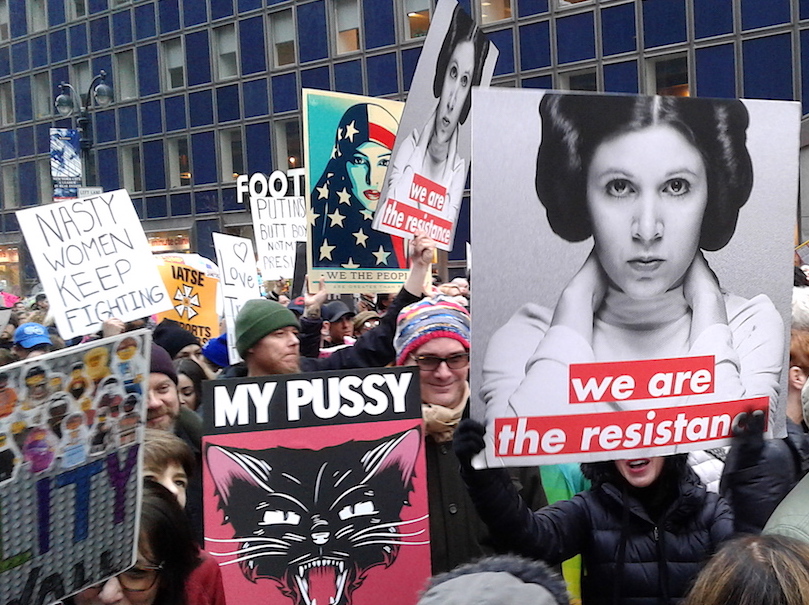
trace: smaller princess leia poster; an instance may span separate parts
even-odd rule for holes
[[[410,237],[418,230],[427,232],[441,250],[452,250],[455,225],[461,205],[470,159],[470,113],[473,87],[489,85],[498,55],[497,48],[489,41],[473,20],[455,0],[441,0],[436,7],[412,82],[400,129],[401,135],[396,142],[382,193],[382,201],[374,217],[374,228],[397,236]]]
[[[475,244],[475,279],[477,292],[509,292],[509,297],[481,297],[474,311],[473,389],[476,415],[487,423],[487,466],[636,458],[726,445],[735,427],[753,413],[765,414],[770,435],[784,434],[785,367],[792,273],[792,242],[796,212],[800,105],[789,102],[727,100],[524,91],[481,90],[475,93],[472,239]]]

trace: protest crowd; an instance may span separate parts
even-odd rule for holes
[[[67,603],[184,603],[188,605],[239,603],[239,595],[226,592],[217,561],[203,549],[202,500],[202,414],[211,412],[201,383],[220,378],[274,376],[316,371],[415,366],[420,384],[428,489],[431,568],[434,577],[423,588],[419,603],[566,603],[580,599],[585,603],[805,603],[809,592],[809,510],[806,506],[809,436],[804,415],[809,403],[809,281],[796,266],[790,351],[786,439],[764,440],[762,417],[752,414],[737,430],[731,448],[671,456],[527,468],[474,470],[471,459],[484,448],[485,426],[469,419],[470,285],[465,278],[430,285],[434,242],[422,233],[410,243],[411,268],[405,286],[392,298],[364,295],[352,309],[340,300],[328,302],[324,285],[294,299],[281,292],[282,282],[267,285],[267,296],[245,303],[235,321],[235,345],[244,362],[228,364],[226,333],[205,343],[173,321],[106,321],[101,332],[78,340],[91,341],[148,326],[153,340],[149,372],[140,532],[137,565],[68,599]],[[39,294],[31,306],[15,305],[4,333],[3,364],[35,357],[74,344],[61,339],[48,314],[48,298]],[[580,554],[582,565],[567,563],[563,563]]]
[[[445,27],[425,43],[407,103],[304,89],[307,146],[325,153],[305,159],[308,195],[285,196],[292,174],[239,176],[238,191],[251,204],[254,240],[213,232],[216,263],[191,252],[154,260],[126,190],[21,209],[17,214],[42,288],[0,311],[0,447],[0,605],[253,605],[363,605],[385,601],[392,605],[809,605],[809,278],[796,251],[790,325],[786,330],[788,271],[760,252],[771,283],[747,285],[748,267],[730,267],[723,249],[734,237],[796,215],[785,201],[744,215],[775,179],[797,198],[797,177],[752,168],[774,148],[770,164],[788,165],[790,104],[667,97],[486,90],[499,52],[457,3],[441,0],[434,19]],[[477,241],[475,285],[470,270],[448,282],[438,278],[437,250],[451,251],[475,137],[474,224],[493,223]],[[531,245],[548,246],[548,257],[494,264]],[[529,211],[504,210],[504,181],[523,194],[508,204],[533,204]],[[472,130],[471,87],[485,127]],[[513,146],[508,133],[522,136],[528,113],[538,126]],[[281,262],[297,274],[258,276]],[[520,294],[511,293],[508,278],[518,274]],[[279,244],[278,232],[305,234]],[[266,195],[281,183],[285,195]]]

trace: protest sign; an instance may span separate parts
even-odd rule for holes
[[[202,345],[219,335],[219,313],[217,309],[218,269],[211,261],[197,254],[170,254],[155,255],[159,272],[173,304],[172,308],[157,315],[157,323],[165,319],[170,319],[199,338]]]
[[[390,157],[403,105],[398,102],[360,96],[303,89],[304,134],[308,187],[309,229],[307,253],[310,285],[324,279],[330,292],[397,292],[407,277],[407,248],[404,240],[374,230],[371,225]]]
[[[103,581],[134,564],[136,559],[141,469],[139,451],[142,446],[151,345],[150,333],[145,329],[59,351],[3,367],[0,373],[0,520],[3,538],[0,550],[0,603],[50,603]]]
[[[158,272],[141,224],[126,190],[118,190],[93,197],[34,207],[15,212],[61,335],[65,339],[97,332],[104,320],[113,317],[126,321],[137,319],[171,308],[171,302]]]
[[[509,292],[508,300],[484,296],[473,316],[474,356],[472,368],[473,416],[487,421],[487,465],[518,465],[644,457],[726,445],[743,412],[762,409],[774,436],[784,436],[786,349],[790,308],[800,106],[787,102],[619,96],[488,89],[474,92],[474,161],[472,219],[477,292]],[[501,196],[503,183],[509,183],[509,196]]]
[[[241,360],[235,347],[235,319],[244,303],[248,300],[261,297],[257,274],[252,240],[219,233],[213,233],[213,239],[219,265],[221,278],[221,290],[224,303],[224,317],[227,325],[229,359],[231,363],[236,363]]]
[[[402,117],[400,130],[382,190],[381,203],[376,210],[373,223],[376,230],[408,238],[418,229],[427,232],[440,249],[451,251],[457,218],[460,210],[471,155],[469,114],[472,87],[489,85],[499,53],[455,0],[441,0],[436,7],[412,82]]]
[[[203,464],[206,549],[220,562],[226,593],[240,596],[240,603],[302,605],[312,603],[413,605],[430,571],[429,529],[418,375],[408,368],[376,369],[212,381],[205,383],[205,428]]]
[[[259,267],[263,280],[270,281],[291,277],[294,271],[296,243],[306,241],[306,205],[303,186],[304,169],[294,169],[285,174],[280,171],[273,172],[268,179],[259,173],[251,176],[249,180],[241,175],[237,181],[237,187],[240,192],[249,193],[249,199]],[[288,181],[293,183],[293,187],[288,187]]]

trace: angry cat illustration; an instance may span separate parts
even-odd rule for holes
[[[207,463],[225,519],[234,530],[233,540],[210,540],[238,545],[236,549],[216,554],[234,556],[245,578],[253,582],[263,578],[274,580],[282,592],[296,605],[351,605],[354,591],[360,587],[373,567],[392,565],[403,545],[428,543],[426,517],[402,521],[402,509],[409,504],[421,436],[416,428],[397,435],[374,441],[354,441],[318,450],[277,447],[261,450],[250,450],[211,445],[206,448]]]

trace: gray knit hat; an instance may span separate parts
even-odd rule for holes
[[[235,320],[235,334],[237,351],[241,357],[245,358],[247,351],[266,335],[285,327],[292,327],[299,328],[299,324],[293,312],[277,302],[264,299],[253,299],[244,304]]]

